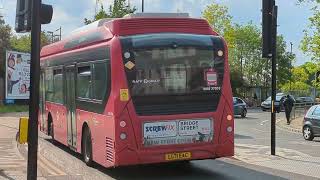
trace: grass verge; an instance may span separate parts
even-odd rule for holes
[[[27,105],[0,105],[0,113],[4,113],[19,112],[27,112],[29,110],[29,106]]]

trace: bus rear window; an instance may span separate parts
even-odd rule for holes
[[[137,113],[142,115],[165,114],[190,113],[214,111],[218,105],[221,94],[222,85],[224,74],[224,44],[221,38],[216,36],[172,33],[163,33],[159,34],[137,35],[134,36],[121,37],[124,69],[126,73],[129,87],[133,102],[136,108]]]
[[[223,62],[221,62],[221,58],[217,58],[215,54],[213,40],[211,36],[199,35],[173,34],[159,34],[155,35],[144,35],[123,39],[123,45],[125,46],[124,59],[125,67],[131,88],[131,92],[133,96],[157,95],[188,94],[201,93],[206,93],[220,90],[221,83],[218,79],[223,77],[223,72],[219,71],[223,68]],[[216,87],[211,89],[210,86]]]

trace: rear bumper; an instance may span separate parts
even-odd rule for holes
[[[114,166],[124,166],[142,164],[164,163],[165,162],[174,162],[172,161],[165,161],[165,154],[170,153],[191,152],[192,156],[190,159],[183,159],[186,160],[196,160],[209,159],[213,159],[221,157],[229,157],[234,155],[234,142],[226,141],[225,143],[216,145],[211,144],[195,146],[191,146],[188,148],[170,148],[172,149],[166,148],[153,148],[139,151],[131,150],[128,148],[120,152],[115,154],[115,161]]]

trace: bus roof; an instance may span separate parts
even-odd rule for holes
[[[153,33],[160,33],[171,32],[188,33],[199,34],[218,35],[212,29],[205,19],[199,19],[189,18],[187,13],[183,13],[140,13],[128,15],[123,18],[107,19],[102,19],[80,28],[72,32],[68,37],[63,40],[46,46],[42,48],[41,55],[42,58],[52,55],[76,49],[110,40],[115,36],[125,36],[138,34]]]

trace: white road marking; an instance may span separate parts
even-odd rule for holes
[[[266,121],[262,121],[260,125],[262,126],[267,122],[270,120],[264,120]]]
[[[255,131],[266,133],[267,131],[260,130],[255,128],[252,129]]]

